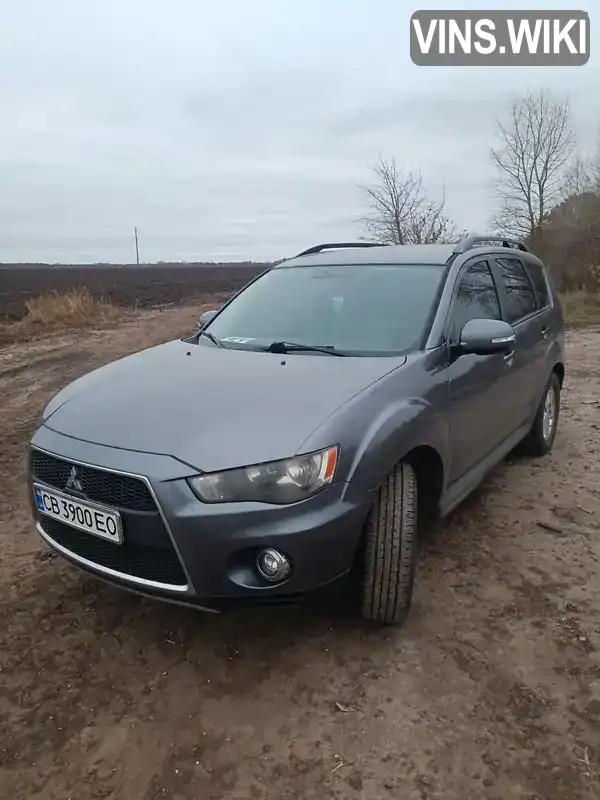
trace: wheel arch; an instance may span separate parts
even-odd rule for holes
[[[561,389],[562,389],[564,381],[565,373],[565,368],[563,362],[557,362],[554,366],[552,372],[556,374],[559,380],[559,384]]]
[[[444,462],[438,450],[429,444],[421,444],[414,446],[395,462],[392,469],[402,462],[408,462],[414,469],[417,483],[417,503],[419,526],[423,525],[427,527],[439,520],[440,502],[445,484],[445,471]],[[355,565],[362,562],[366,526],[370,511],[366,516],[358,543],[355,558]],[[374,491],[374,503],[377,503],[378,491]],[[383,479],[387,478],[388,472]]]
[[[439,452],[432,445],[424,444],[412,448],[401,460],[410,463],[416,473],[419,517],[427,521],[434,521],[438,518],[440,502],[445,483],[444,462]]]

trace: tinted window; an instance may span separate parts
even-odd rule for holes
[[[491,272],[487,262],[483,261],[472,265],[461,276],[453,307],[451,330],[452,341],[457,341],[464,324],[471,319],[501,319],[501,315],[499,301]]]
[[[241,293],[206,329],[230,347],[260,349],[276,341],[336,347],[340,350],[362,355],[404,352],[415,348],[421,337],[429,317],[444,270],[442,266],[418,265],[332,265],[276,268],[265,274]]]
[[[544,308],[549,305],[549,300],[548,289],[543,269],[539,264],[533,263],[527,263],[527,271],[534,289],[539,309],[540,308]]]
[[[537,306],[535,295],[527,274],[521,261],[517,259],[507,258],[498,258],[497,262],[500,268],[506,289],[507,299],[507,322],[514,323],[536,310]]]

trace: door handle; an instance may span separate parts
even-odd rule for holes
[[[503,356],[505,362],[509,367],[513,364],[515,356],[516,349],[513,345],[513,348],[507,353]]]
[[[541,331],[541,334],[544,339],[547,339],[549,334],[549,329],[548,327],[544,327]]]

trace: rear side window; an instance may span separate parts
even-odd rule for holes
[[[550,305],[550,303],[547,284],[543,268],[540,264],[527,262],[527,271],[534,289],[537,301],[538,308],[543,309]]]
[[[454,301],[450,327],[452,340],[457,342],[463,327],[470,319],[501,319],[500,305],[492,274],[487,261],[480,261],[468,267],[460,276],[458,290]]]
[[[507,321],[512,325],[537,310],[536,298],[533,288],[523,264],[519,259],[509,258],[496,258],[505,285],[507,298]]]

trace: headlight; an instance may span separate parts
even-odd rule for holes
[[[333,482],[338,458],[338,447],[334,446],[325,450],[284,460],[266,463],[215,473],[208,473],[189,479],[188,483],[200,500],[207,503],[225,503],[251,501],[275,504],[289,504],[297,502],[315,494]]]

